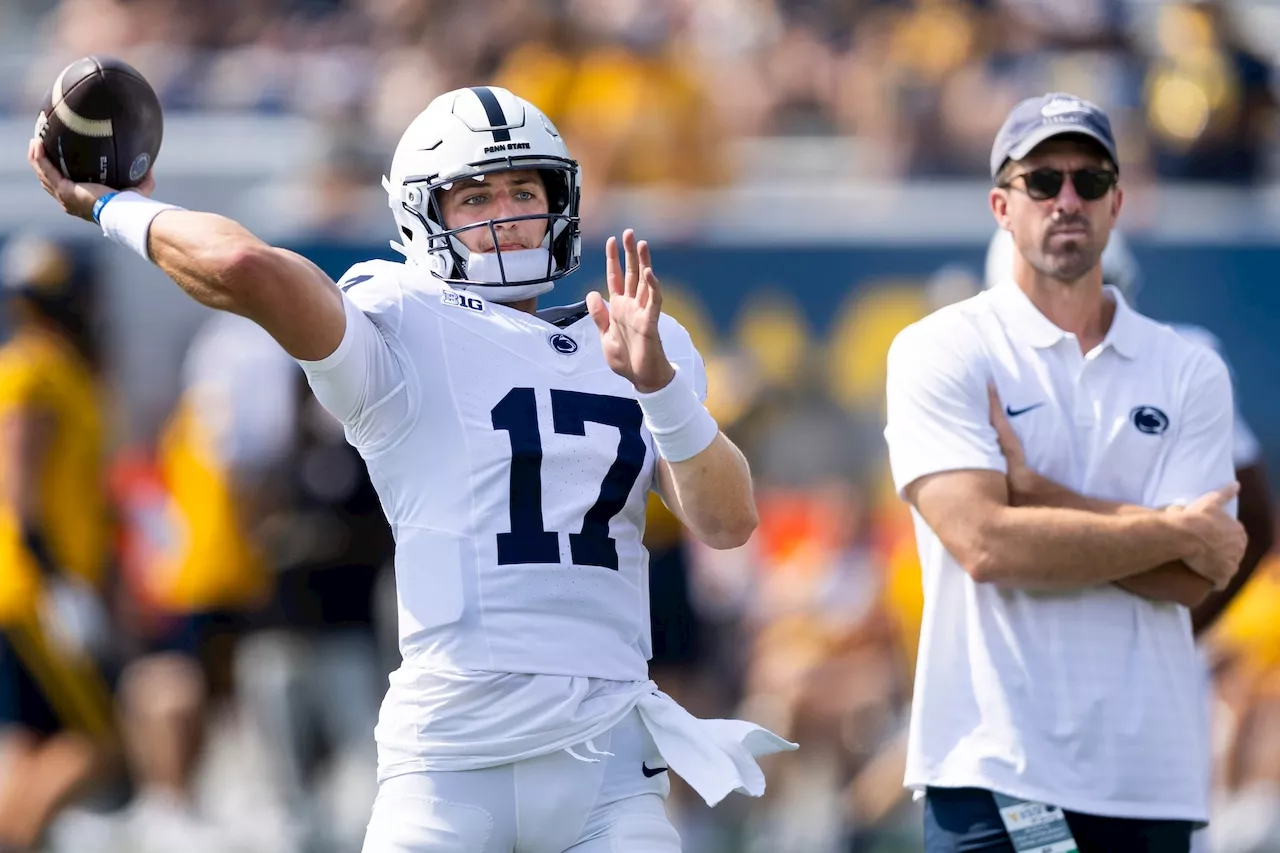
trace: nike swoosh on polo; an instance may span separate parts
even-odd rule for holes
[[[645,777],[650,778],[668,771],[669,768],[665,766],[651,769],[646,764],[642,762],[642,771]]]
[[[1010,417],[1016,417],[1045,405],[1043,401],[1024,408],[1019,409],[1015,409],[1010,406],[1006,406],[1006,415]]]

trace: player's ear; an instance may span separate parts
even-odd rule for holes
[[[1112,225],[1114,226],[1118,218],[1123,205],[1124,196],[1123,189],[1118,183],[1113,190],[1113,196],[1111,212]]]

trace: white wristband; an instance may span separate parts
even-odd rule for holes
[[[177,206],[154,201],[134,191],[125,191],[113,195],[100,209],[97,217],[105,236],[115,242],[127,247],[146,260],[151,260],[148,250],[148,234],[152,222],[157,215],[166,210],[183,209]]]
[[[636,395],[643,413],[645,425],[653,435],[658,454],[669,462],[680,462],[692,458],[707,448],[719,433],[718,424],[699,399],[688,377],[674,365],[676,373],[672,380],[663,388],[651,393],[643,393]]]

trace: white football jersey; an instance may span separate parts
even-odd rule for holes
[[[384,706],[378,742],[396,740],[397,763],[416,748],[420,766],[442,769],[491,763],[490,747],[472,742],[454,763],[431,762],[432,749],[448,751],[480,727],[502,739],[493,716],[505,716],[528,737],[516,757],[551,748],[626,712],[619,702],[564,727],[598,692],[633,694],[623,686],[646,682],[650,652],[647,552],[641,544],[648,492],[655,486],[655,450],[632,385],[607,367],[597,329],[582,304],[540,311],[536,316],[447,287],[414,266],[374,260],[354,267],[341,280],[348,328],[338,349],[322,361],[302,363],[317,397],[345,426],[348,438],[364,457],[395,536],[401,666]],[[659,328],[666,354],[706,399],[705,368],[685,329],[664,315]],[[502,695],[538,695],[533,707],[493,708]],[[541,688],[510,676],[529,675]]]

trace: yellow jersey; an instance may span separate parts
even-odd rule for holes
[[[104,462],[104,426],[98,386],[88,364],[70,343],[53,334],[38,330],[20,330],[0,350],[0,422],[22,411],[37,413],[49,419],[48,448],[38,470],[38,525],[51,556],[61,570],[96,587],[101,585],[111,542]],[[26,547],[16,507],[0,505],[0,625],[30,616],[38,605],[41,571]],[[14,472],[2,470],[4,462],[0,461],[0,477],[12,477]]]
[[[169,512],[165,514],[175,529],[146,572],[147,593],[152,603],[174,614],[252,608],[262,603],[270,590],[270,578],[265,557],[245,527],[243,508],[238,506],[232,476],[215,451],[209,426],[201,422],[193,405],[181,400],[165,426],[158,448],[159,474],[168,492]]]

